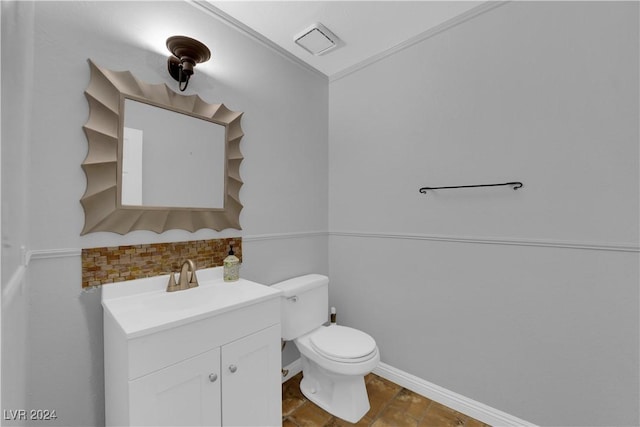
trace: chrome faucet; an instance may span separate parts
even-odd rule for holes
[[[166,289],[167,292],[171,292],[188,289],[199,286],[196,275],[196,271],[195,262],[189,259],[183,262],[180,273],[179,279],[177,285],[175,280],[175,276],[173,272],[170,273],[169,282]]]

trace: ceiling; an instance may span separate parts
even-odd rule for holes
[[[456,0],[442,1],[342,1],[224,1],[206,0],[207,8],[251,32],[258,37],[269,41],[330,78],[338,76],[371,61],[387,52],[454,22],[487,4],[483,1],[460,1]],[[295,37],[316,22],[322,23],[341,40],[338,47],[322,55],[314,56],[293,42]]]

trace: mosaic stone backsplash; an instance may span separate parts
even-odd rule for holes
[[[228,255],[230,245],[233,245],[234,254],[242,261],[242,239],[238,237],[230,238],[181,242],[148,244],[82,249],[82,288],[98,286],[105,284],[161,275],[179,271],[184,260],[190,259],[195,262],[198,269],[222,266],[224,258]]]

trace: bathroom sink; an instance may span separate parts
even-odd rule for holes
[[[155,313],[159,314],[180,313],[188,314],[192,312],[196,312],[213,309],[219,306],[226,306],[231,304],[236,294],[235,290],[223,285],[217,284],[201,284],[201,286],[187,290],[170,293],[166,292],[159,292],[152,295],[143,296],[136,298],[131,301],[131,309],[148,314]]]
[[[202,283],[197,287],[181,291],[173,292],[159,292],[152,295],[137,297],[134,304],[135,308],[146,312],[169,313],[187,313],[201,311],[208,311],[234,305],[243,300],[251,297],[251,291],[247,287],[247,281],[242,280],[234,283],[216,282]]]
[[[103,287],[102,303],[106,313],[113,317],[128,337],[134,337],[144,335],[216,315],[270,298],[279,296],[280,291],[258,283],[243,279],[233,282],[223,282],[221,267],[210,269],[198,270],[199,287],[173,292],[166,292],[166,286],[169,279],[168,275],[130,281],[107,285]]]

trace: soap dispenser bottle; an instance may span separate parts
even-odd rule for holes
[[[227,257],[223,261],[223,278],[225,282],[231,282],[239,280],[239,274],[240,262],[238,258],[234,254],[232,245],[230,245],[230,250]]]

